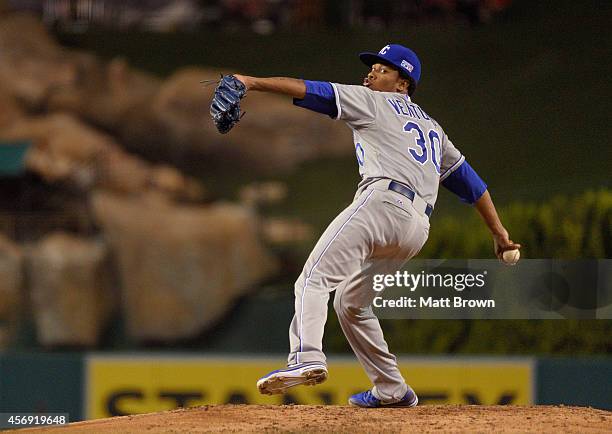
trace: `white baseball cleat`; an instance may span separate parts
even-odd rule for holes
[[[272,395],[284,393],[289,388],[300,385],[315,385],[323,382],[327,379],[328,373],[326,365],[320,362],[307,362],[288,366],[287,368],[273,371],[261,378],[257,382],[257,387],[260,393]]]

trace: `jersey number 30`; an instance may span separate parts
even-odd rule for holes
[[[415,142],[418,147],[417,149],[410,147],[409,152],[414,159],[422,165],[426,165],[429,155],[423,131],[419,127],[415,122],[407,122],[403,128],[404,132],[411,132],[416,131],[418,135],[415,138]],[[440,174],[441,145],[439,136],[437,132],[433,130],[428,131],[429,145],[431,152],[431,161],[437,173]]]

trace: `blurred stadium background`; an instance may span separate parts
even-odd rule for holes
[[[245,99],[246,116],[229,136],[218,136],[207,113],[211,90],[198,82],[234,70],[255,75],[283,75],[358,84],[365,71],[355,54],[397,41],[414,48],[424,62],[423,79],[414,99],[438,120],[488,184],[504,220],[527,258],[612,258],[612,226],[610,89],[612,5],[603,1],[431,0],[397,2],[357,0],[0,1],[0,411],[64,411],[76,420],[210,403],[344,403],[347,395],[368,385],[331,311],[324,344],[330,356],[331,381],[275,399],[256,394],[255,379],[284,362],[293,303],[293,282],[318,234],[352,198],[358,178],[349,131],[341,125],[292,107],[288,99],[257,94]],[[511,404],[562,403],[612,409],[612,320],[388,320],[383,322],[387,341],[402,360],[402,369],[425,403]],[[420,258],[491,258],[490,240],[472,209],[442,191],[432,221],[432,232]]]

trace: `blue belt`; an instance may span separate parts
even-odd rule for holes
[[[414,200],[416,193],[406,186],[402,184],[392,180],[389,184],[388,189],[396,192],[408,198],[412,201]],[[431,205],[427,204],[425,211],[425,213],[429,218],[433,212],[433,208]]]

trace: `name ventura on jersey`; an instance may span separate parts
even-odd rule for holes
[[[394,110],[398,116],[408,116],[417,119],[423,119],[428,120],[436,122],[428,116],[419,106],[408,102],[407,100],[398,98],[386,98],[386,100],[391,106]]]

